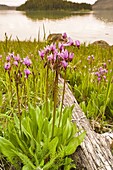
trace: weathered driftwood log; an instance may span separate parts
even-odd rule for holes
[[[113,133],[97,134],[96,131],[95,133],[91,127],[89,122],[84,113],[83,113],[76,100],[68,86],[67,84],[66,87],[64,101],[64,106],[70,106],[74,104],[74,107],[72,117],[73,123],[74,121],[77,125],[78,129],[84,129],[86,132],[86,136],[83,142],[79,148],[77,150],[73,156],[73,157],[75,161],[78,165],[78,169],[81,170],[113,170],[113,156],[111,152],[110,147],[111,142],[113,142]],[[59,78],[59,83],[63,84],[63,79]]]

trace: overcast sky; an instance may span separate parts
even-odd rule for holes
[[[10,5],[14,6],[18,6],[24,3],[25,3],[26,0],[0,0],[0,4]],[[69,0],[67,1],[77,2],[81,3],[84,2],[92,4],[97,0]]]

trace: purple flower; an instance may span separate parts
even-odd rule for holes
[[[95,75],[98,76],[99,72],[95,72]]]
[[[6,63],[5,62],[4,69],[6,70],[10,70],[11,66],[10,62]]]
[[[106,68],[107,64],[105,63],[103,63],[104,68]]]
[[[67,68],[68,64],[64,59],[62,62],[61,60],[61,64],[65,70]]]
[[[69,61],[71,62],[74,56],[74,53],[69,53]]]
[[[14,61],[13,64],[16,66],[18,66],[18,61]]]
[[[45,47],[44,50],[45,51],[41,51],[44,53],[44,56],[46,52],[46,54],[49,53],[50,49],[50,46],[49,45]]]
[[[53,59],[53,54],[49,54],[51,55],[47,56],[48,61],[52,61]]]
[[[88,62],[91,58],[91,56],[88,56],[87,58]]]
[[[6,58],[7,59],[5,60],[9,62],[11,58],[11,56],[9,54]]]
[[[19,60],[20,62],[20,58],[19,54],[16,56],[14,56],[14,60],[18,62]]]
[[[2,55],[0,55],[0,60],[2,57]]]
[[[68,54],[69,56],[68,51],[69,50],[65,50],[61,52],[60,55],[63,60],[67,60],[68,58]]]
[[[23,64],[27,66],[27,67],[31,65],[32,64],[31,60],[27,57],[23,59]]]
[[[62,34],[63,39],[66,39],[67,38],[67,34],[65,33]]]
[[[103,79],[106,80],[106,76],[104,74]]]
[[[79,49],[80,45],[80,42],[81,41],[77,40],[76,39],[75,44]]]
[[[45,55],[45,51],[43,50],[39,51],[38,52],[40,57],[43,59]]]
[[[31,72],[28,68],[24,70],[25,76],[27,79],[30,73],[31,75]]]
[[[53,44],[53,42],[50,46],[50,49],[53,53],[56,49],[56,44]]]
[[[59,42],[58,46],[60,51],[62,51],[64,49],[64,45],[63,44]]]
[[[98,77],[97,80],[99,83],[101,81],[101,77]]]
[[[73,41],[69,36],[68,41],[69,42],[67,42],[69,46],[74,45],[74,42]]]
[[[14,53],[10,53],[10,57],[14,58]]]

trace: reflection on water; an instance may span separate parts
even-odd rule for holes
[[[75,15],[86,15],[89,13],[77,13],[69,11],[59,11],[55,10],[54,12],[54,10],[48,11],[40,10],[42,11],[28,11],[25,13],[23,14],[25,15],[29,18],[35,21],[38,20],[50,19],[51,20],[59,20],[64,18],[68,18]]]
[[[108,23],[111,22],[113,22],[113,11],[111,10],[106,10],[108,11],[104,10],[106,11],[102,10],[100,11],[94,11],[94,15],[96,18]]]
[[[16,39],[17,36],[20,40],[31,40],[38,39],[39,31],[40,33],[40,39],[43,40],[44,33],[44,29],[43,28],[45,27],[46,38],[50,33],[63,33],[65,32],[71,37],[75,40],[76,39],[80,40],[82,42],[87,42],[87,43],[96,41],[97,40],[104,40],[108,42],[111,46],[113,43],[113,17],[112,19],[113,14],[111,10],[106,12],[102,11],[98,11],[93,13],[79,13],[59,11],[45,11],[31,12],[11,11],[7,10],[9,11],[0,11],[0,40],[4,40],[5,34],[6,32],[9,38],[12,34],[12,39]],[[110,24],[107,23],[110,22]]]

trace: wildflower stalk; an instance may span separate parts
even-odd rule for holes
[[[10,99],[10,107],[12,108],[13,95],[12,91],[12,87],[11,80],[12,82],[11,78],[10,71],[8,71],[9,81],[10,85],[9,83],[10,89],[10,96],[11,94]]]
[[[49,65],[47,63],[47,67],[46,80],[46,117],[48,117],[48,83],[49,71]]]
[[[61,104],[61,108],[59,118],[59,122],[58,127],[60,127],[60,126],[62,115],[63,104],[65,91],[66,78],[66,71],[65,69],[64,78],[63,91]]]
[[[56,72],[54,84],[54,92],[53,90],[54,96],[54,104],[53,117],[52,131],[52,139],[54,135],[54,133],[55,119],[56,115],[56,109],[57,103],[58,89],[58,71],[56,68]]]
[[[20,132],[21,130],[21,109],[20,102],[19,91],[19,87],[18,78],[15,79],[16,87],[16,91],[17,99],[18,111],[18,115],[20,122]],[[16,75],[15,74],[15,76],[16,76]]]
[[[34,71],[32,73],[33,77],[33,81],[34,89],[34,107],[36,107],[36,79]]]

